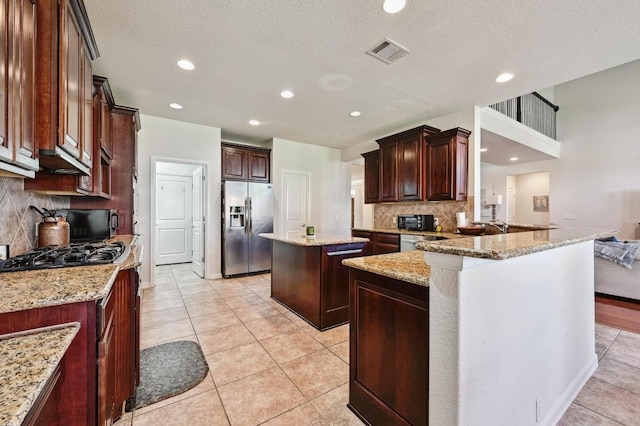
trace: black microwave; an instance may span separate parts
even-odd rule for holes
[[[79,242],[96,241],[108,239],[115,235],[119,226],[119,218],[116,210],[110,209],[68,209],[66,219],[69,224],[70,238],[70,242]]]
[[[416,231],[435,231],[434,220],[434,215],[398,215],[397,224],[399,229],[404,229]]]

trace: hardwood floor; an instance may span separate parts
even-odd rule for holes
[[[596,296],[595,314],[596,323],[629,331],[636,333],[640,333],[640,303],[636,303],[619,299],[609,298],[611,297]]]

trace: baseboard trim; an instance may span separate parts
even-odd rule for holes
[[[207,276],[205,276],[205,279],[220,279],[222,278],[222,274],[221,273],[217,273],[215,274],[211,274]]]
[[[593,374],[598,366],[598,361],[597,356],[594,351],[590,360],[581,370],[556,402],[540,424],[552,426],[557,424],[562,418],[564,414],[577,396],[583,387]]]
[[[150,282],[142,282],[140,286],[141,289],[151,288],[152,287],[156,287]]]

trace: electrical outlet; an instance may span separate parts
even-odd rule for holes
[[[563,219],[568,220],[575,220],[576,218],[575,214],[564,214],[563,217]]]
[[[541,416],[542,408],[542,396],[540,396],[536,401],[536,423],[538,423],[541,421],[542,415]]]
[[[392,223],[394,224],[398,223],[397,222],[396,223],[397,219],[394,215],[392,218]]]

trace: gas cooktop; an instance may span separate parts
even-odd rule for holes
[[[101,264],[120,263],[125,260],[129,252],[129,246],[119,241],[113,242],[98,241],[94,242],[73,243],[65,246],[48,246],[35,249],[32,251],[16,256],[0,262],[0,272],[9,272],[33,270],[92,265]]]

